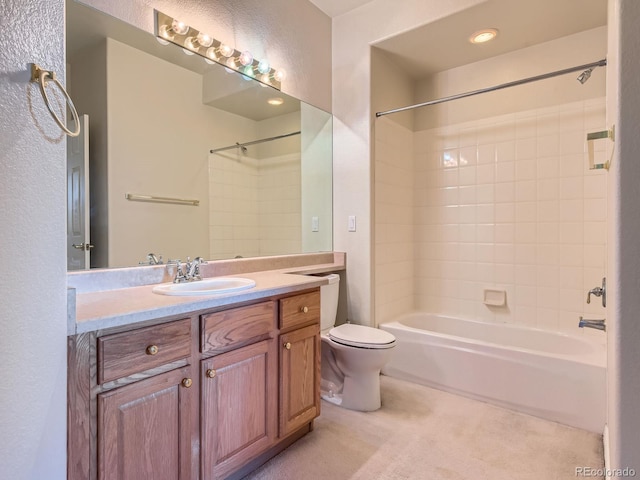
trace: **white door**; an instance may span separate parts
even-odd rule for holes
[[[90,243],[89,200],[89,119],[87,114],[79,116],[81,125],[80,134],[76,137],[67,137],[67,246],[68,270],[75,270],[90,268],[90,250],[94,246]],[[73,125],[69,128],[73,130]]]

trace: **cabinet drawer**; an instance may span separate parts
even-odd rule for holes
[[[240,345],[252,339],[268,334],[275,329],[275,302],[270,301],[248,306],[231,309],[202,316],[202,343],[201,347],[202,353],[214,353],[224,351],[235,345]]]
[[[280,299],[280,329],[285,329],[300,326],[314,322],[319,322],[320,318],[320,290],[313,292]]]
[[[169,323],[106,336],[98,338],[98,383],[103,383],[160,366],[167,363],[189,357],[191,341],[191,319],[185,319]]]

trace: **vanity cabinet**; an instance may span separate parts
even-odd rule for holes
[[[69,337],[68,420],[68,479],[73,480],[121,480],[134,479],[209,480],[242,477],[310,431],[320,411],[320,339],[319,334],[320,294],[317,288],[300,293],[276,296],[239,305],[194,312],[187,318],[162,318],[138,328],[121,327]]]
[[[280,311],[279,324],[281,332],[288,332],[279,335],[279,344],[281,348],[280,363],[280,412],[279,433],[281,437],[288,435],[320,415],[320,293],[317,291],[280,300]]]
[[[191,439],[190,433],[191,417],[191,398],[198,393],[193,386],[191,367],[185,367],[97,395],[98,415],[98,478],[105,480],[141,479],[150,478],[157,480],[188,480],[192,478],[190,461]]]
[[[266,340],[213,357],[202,362],[202,399],[201,403],[202,435],[201,454],[204,480],[223,478],[272,446],[275,442],[277,435],[277,352],[275,348],[275,339]]]

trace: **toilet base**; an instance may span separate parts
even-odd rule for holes
[[[342,400],[340,406],[348,409],[360,411],[373,411],[377,410],[381,407],[380,386],[380,370],[363,374],[361,371],[357,377],[353,377],[345,376],[342,394]]]

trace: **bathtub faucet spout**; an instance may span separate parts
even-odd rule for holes
[[[606,331],[605,319],[591,320],[584,319],[581,315],[579,322],[579,328],[588,327],[588,328],[592,328],[604,331]]]

